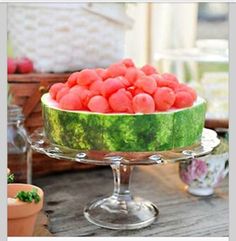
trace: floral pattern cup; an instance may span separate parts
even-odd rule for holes
[[[199,158],[195,159],[195,158],[185,161],[180,162],[179,167],[179,174],[182,181],[187,185],[187,189],[190,194],[201,196],[206,196],[214,194],[214,188],[217,187],[228,173],[229,169],[228,164],[228,152],[218,154],[210,154],[206,156]]]

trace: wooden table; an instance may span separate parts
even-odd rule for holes
[[[148,166],[136,167],[132,176],[131,189],[134,194],[139,195],[155,203],[159,207],[160,211],[158,220],[148,227],[139,230],[125,231],[110,230],[98,227],[89,223],[83,216],[83,208],[88,202],[105,194],[110,194],[113,188],[112,175],[111,170],[107,168],[103,168],[87,171],[81,171],[52,175],[35,179],[34,183],[44,189],[45,193],[45,203],[44,210],[49,216],[49,230],[55,236],[175,236],[228,236],[228,222],[229,218],[228,199],[228,178],[225,179],[213,196],[204,198],[190,195],[184,189],[184,185],[178,177],[178,164],[170,164],[163,166]]]

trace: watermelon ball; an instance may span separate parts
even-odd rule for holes
[[[56,95],[56,100],[59,104],[60,99],[69,92],[70,88],[66,86],[62,88],[61,88]]]
[[[122,63],[115,63],[111,65],[110,65],[107,70],[107,76],[113,78],[120,76],[124,76],[126,72],[126,68],[127,69],[125,65]]]
[[[121,82],[119,78],[110,78],[108,79],[103,82],[102,91],[102,95],[106,98],[107,98],[112,94],[118,90],[125,87],[123,83]]]
[[[66,85],[70,88],[76,85],[77,83],[77,79],[79,75],[79,72],[75,72],[71,74],[68,79],[66,83]]]
[[[149,76],[153,78],[154,78],[157,84],[157,86],[159,86],[159,82],[165,81],[164,80],[164,79],[161,74],[153,74]]]
[[[94,70],[96,71],[96,73],[103,79],[101,80],[105,80],[107,77],[107,70],[102,68],[98,68]]]
[[[137,78],[147,75],[140,69],[136,69],[137,71]]]
[[[156,75],[156,80],[158,88],[159,87],[168,87],[175,91],[179,86],[179,83],[176,81],[169,79],[164,78],[163,75],[161,77],[159,74],[158,78]]]
[[[132,107],[132,96],[129,92],[124,89],[119,89],[119,90],[110,96],[109,100],[109,104],[111,108],[114,112],[127,112],[131,113],[133,112]]]
[[[117,77],[120,81],[125,87],[130,87],[131,85],[131,84],[125,77],[121,76],[120,76],[118,77]]]
[[[197,94],[195,90],[189,86],[188,86],[185,84],[180,84],[176,91],[177,92],[181,91],[185,91],[189,93],[190,93],[194,101],[197,99]]]
[[[81,100],[80,100],[79,96],[74,93],[68,93],[62,97],[59,102],[59,106],[61,109],[70,110],[81,110],[82,108]]]
[[[143,76],[141,77],[135,82],[135,86],[141,89],[145,92],[149,94],[153,94],[155,91],[157,87],[157,85],[155,79],[151,77],[147,76]]]
[[[149,75],[158,73],[156,69],[152,66],[147,64],[148,65],[144,65],[141,69],[146,75]]]
[[[133,98],[132,103],[133,109],[135,113],[153,113],[155,110],[155,104],[153,98],[149,94],[143,93],[139,93],[141,94],[138,94]]]
[[[173,105],[175,101],[175,95],[174,91],[170,88],[166,87],[162,87],[157,89],[154,95],[154,99],[156,106],[156,110],[163,111],[165,111],[171,108]]]
[[[190,93],[189,93],[185,91],[181,91],[177,92],[175,96],[176,96],[174,104],[174,107],[179,108],[183,108],[190,107],[192,106],[194,101]]]
[[[130,92],[124,89],[126,91],[126,95],[132,100],[133,96]]]
[[[127,88],[127,91],[132,95],[130,96],[135,96],[135,89],[137,89],[133,86],[131,86]]]
[[[103,86],[103,82],[102,80],[98,80],[94,82],[89,86],[89,90],[96,95],[100,95],[102,92]]]
[[[130,94],[130,95],[134,97],[136,95],[140,93],[143,93],[143,90],[138,88],[134,86],[129,86],[131,87],[127,88],[127,90]]]
[[[107,99],[102,96],[98,95],[94,96],[89,100],[88,105],[89,110],[93,112],[105,113],[109,112],[109,105]]]
[[[56,99],[56,94],[57,96],[58,91],[64,87],[65,87],[65,84],[63,83],[56,83],[54,84],[50,87],[49,92],[50,96],[54,99]]]
[[[134,84],[139,77],[145,76],[144,72],[140,70],[133,67],[129,67],[131,68],[128,68],[124,77],[129,81],[131,85]]]
[[[143,93],[143,90],[138,88],[135,88],[134,93],[134,95],[138,95],[137,94]]]
[[[82,91],[86,90],[86,87],[82,86],[81,86],[77,84],[78,85],[76,85],[71,88],[70,89],[69,91],[78,94],[76,95],[81,95]]]
[[[123,58],[122,62],[127,68],[134,67],[135,67],[135,65],[132,59],[128,58],[124,59]]]
[[[76,85],[72,87],[69,91],[70,93],[74,93],[80,97],[82,103],[83,102],[84,102],[85,97],[84,96],[84,95],[87,90],[84,86],[82,86]]]
[[[94,69],[85,69],[80,72],[79,73],[77,80],[77,83],[80,85],[84,86],[89,85],[93,82],[97,80],[101,80],[101,78]]]
[[[90,91],[84,86],[81,86],[77,85],[73,87],[72,87],[69,92],[71,93],[75,93],[76,95],[80,97],[81,102],[83,106],[83,110],[86,110],[87,109],[87,105],[90,98],[95,95],[95,94]]]
[[[94,96],[95,96],[95,94],[89,90],[88,89],[84,89],[81,93],[80,96],[82,104],[87,108],[89,100]]]
[[[179,82],[177,78],[174,74],[168,73],[163,73],[162,76],[165,80],[171,80],[169,81]]]
[[[131,84],[132,84],[136,81],[137,77],[137,72],[136,68],[128,68],[126,72],[125,77],[130,83]]]

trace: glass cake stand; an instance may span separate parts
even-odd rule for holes
[[[34,131],[28,138],[28,140],[33,150],[45,154],[50,157],[58,159],[65,159],[87,164],[104,165],[110,165],[112,169],[114,178],[114,187],[113,194],[109,197],[100,198],[93,201],[85,207],[84,214],[88,221],[94,224],[105,228],[122,230],[143,228],[155,221],[159,213],[158,208],[151,202],[139,197],[132,196],[129,189],[131,174],[134,165],[157,165],[185,160],[206,155],[212,152],[212,150],[220,144],[220,142],[215,131],[208,129],[204,129],[200,142],[194,145],[188,147],[159,152],[114,152],[92,151],[84,151],[74,150],[61,146],[50,143],[50,142],[45,135],[43,129],[40,128]]]

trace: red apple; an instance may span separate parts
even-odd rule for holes
[[[8,74],[12,74],[16,72],[17,66],[17,65],[16,61],[12,58],[8,57],[7,62]]]
[[[21,73],[22,74],[30,73],[33,72],[34,67],[33,66],[33,62],[29,59],[25,57],[26,58],[20,58],[17,62],[17,72]]]

